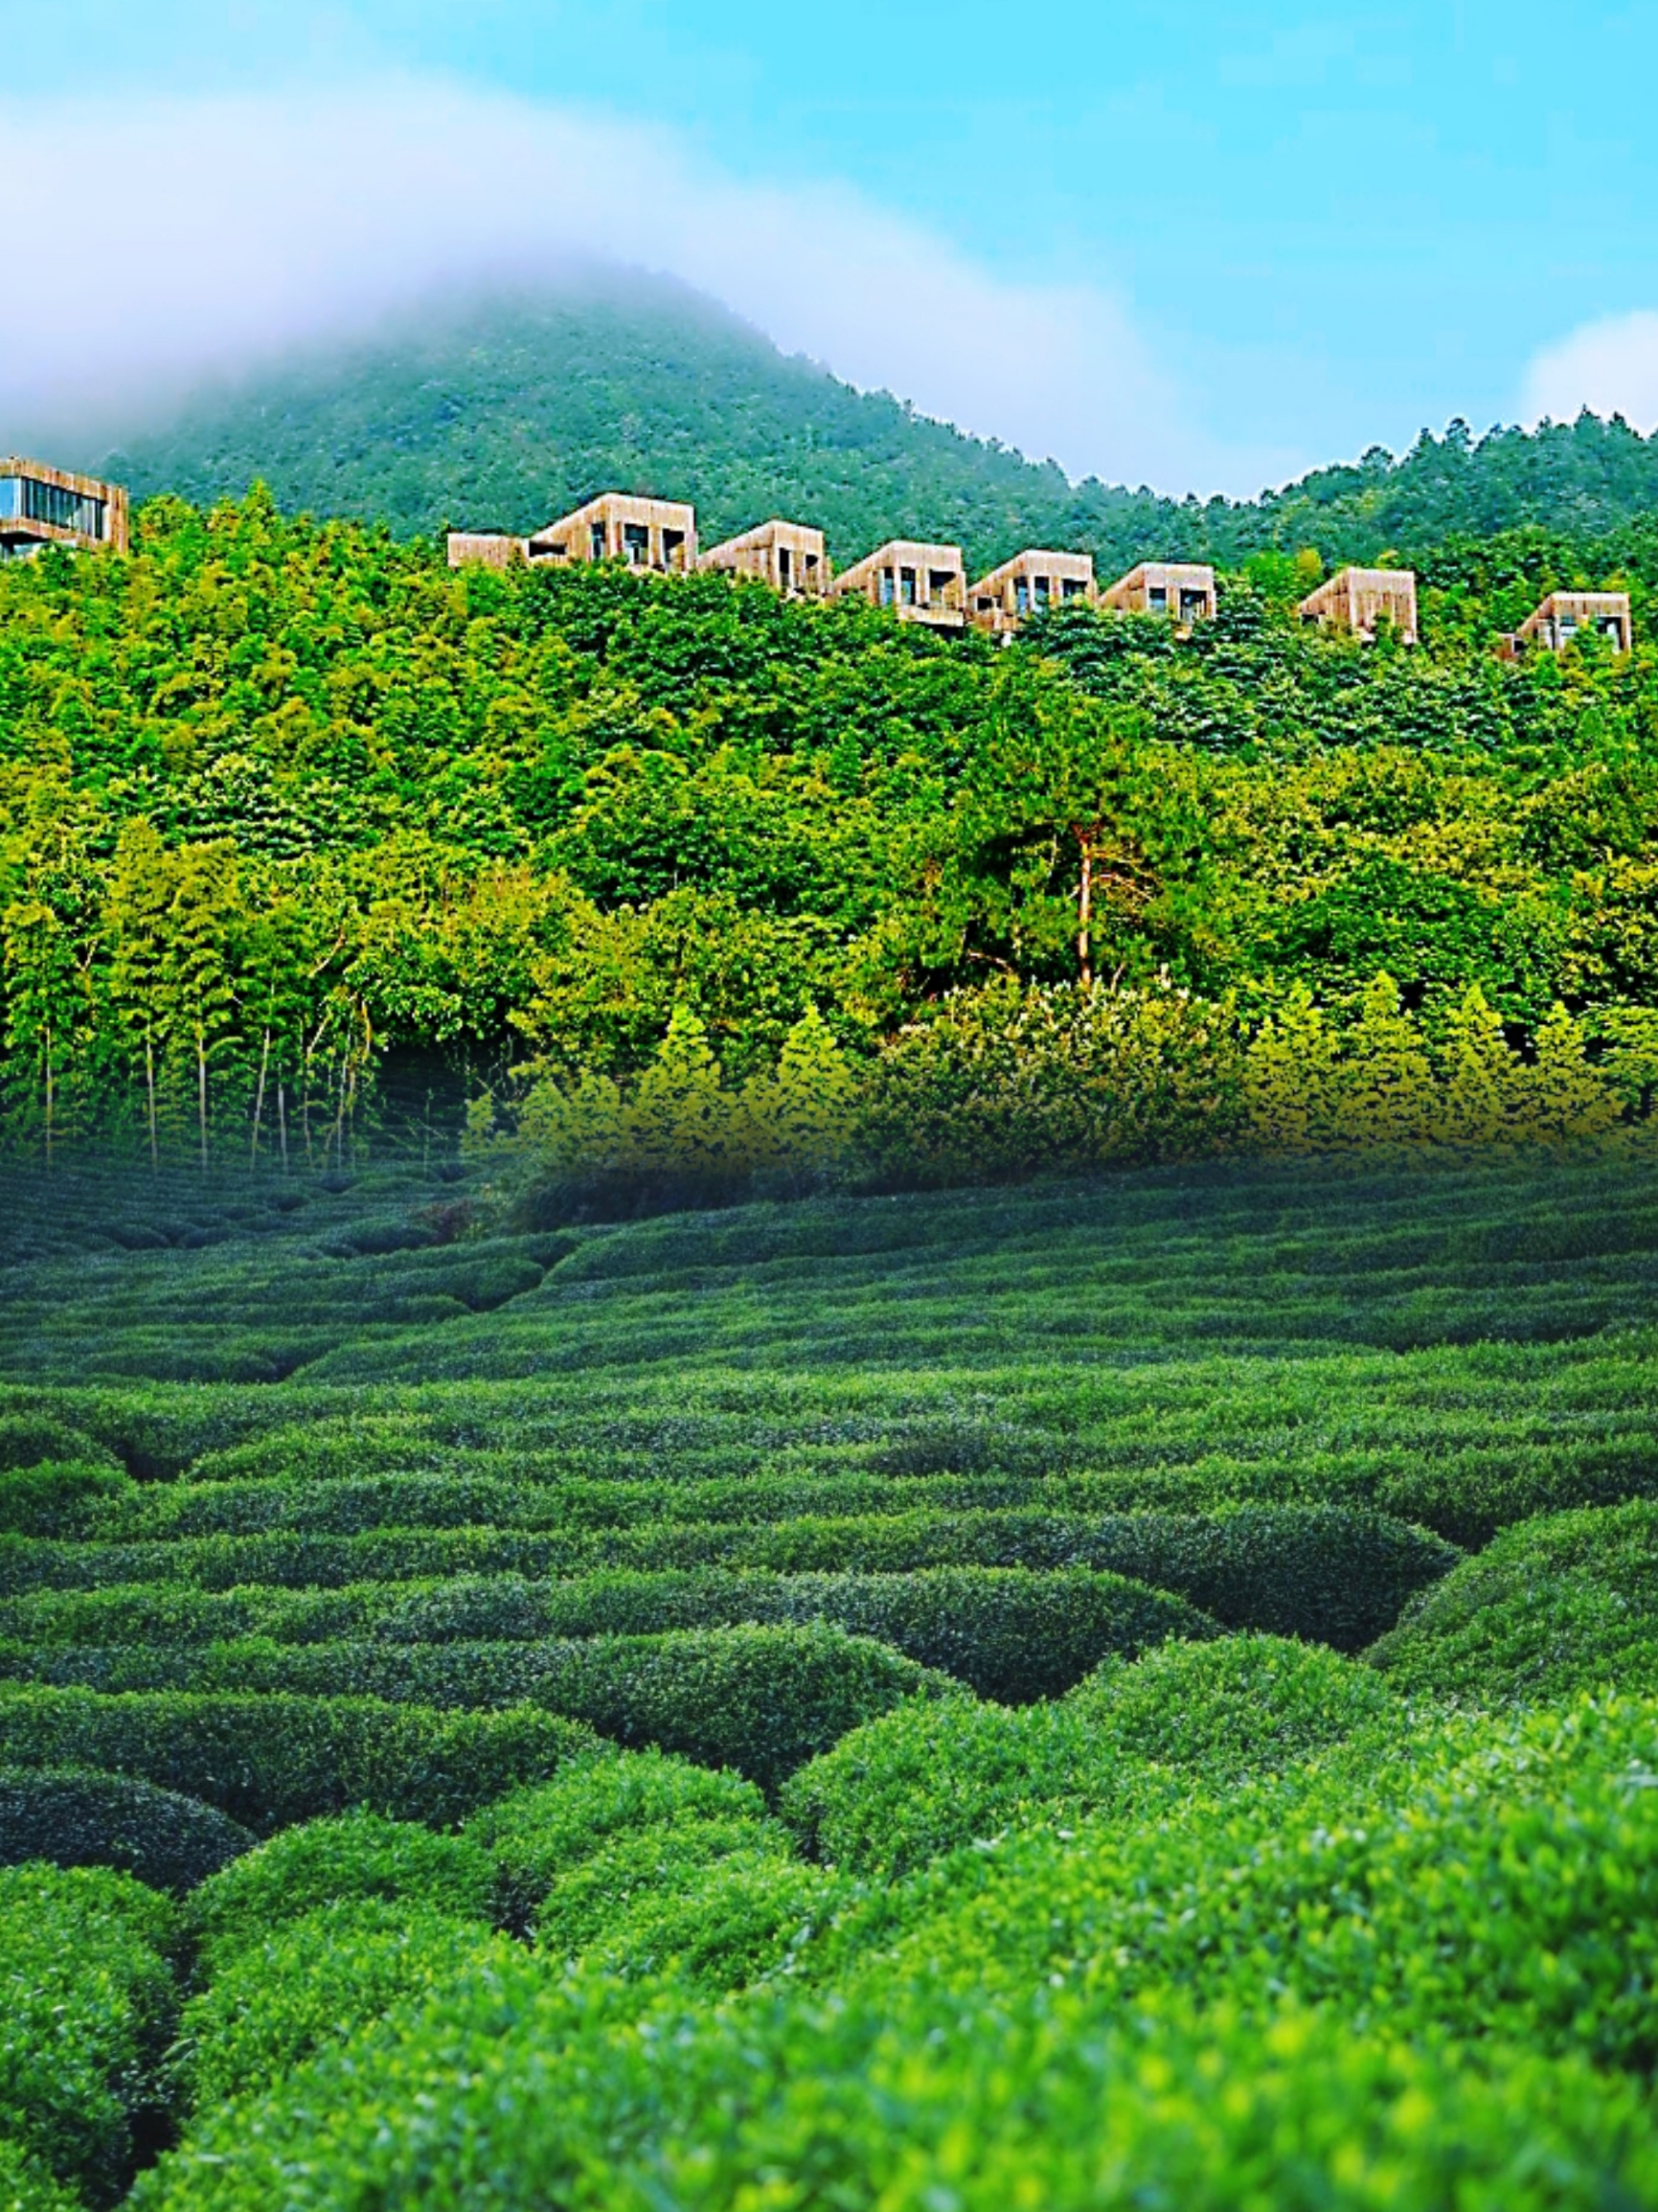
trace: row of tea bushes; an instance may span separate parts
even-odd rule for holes
[[[908,1575],[777,1576],[752,1570],[708,1569],[660,1574],[615,1572],[553,1583],[484,1576],[436,1584],[376,1584],[320,1593],[255,1587],[208,1593],[151,1584],[0,1601],[0,1672],[46,1681],[106,1679],[110,1651],[134,1646],[166,1650],[183,1687],[194,1646],[255,1638],[296,1645],[354,1641],[426,1646],[647,1634],[703,1627],[823,1621],[889,1644],[919,1663],[954,1675],[983,1696],[1012,1703],[1061,1694],[1109,1653],[1133,1653],[1171,1637],[1217,1634],[1216,1624],[1179,1599],[1123,1577],[1079,1569],[1038,1574],[1020,1568],[944,1568]],[[76,1645],[105,1655],[81,1662]]]
[[[954,1853],[906,1885],[819,1892],[833,1916],[823,1941],[806,1937],[807,1972],[777,1971],[719,2007],[675,1951],[642,1981],[632,1947],[608,1950],[634,1911],[628,1868],[673,1860],[668,1892],[693,1899],[679,1872],[761,1815],[658,1781],[596,1784],[602,1804],[653,1799],[659,1827],[619,1816],[560,1841],[559,1864],[600,1870],[574,1883],[569,1908],[594,1939],[571,1971],[543,1956],[477,1963],[285,2075],[263,2099],[209,2113],[138,2188],[144,2212],[404,2212],[419,2204],[653,2208],[828,2202],[980,2212],[1027,2201],[1079,2212],[1167,2203],[1216,2212],[1253,2203],[1294,2212],[1548,2212],[1658,2201],[1645,2072],[1658,2047],[1652,1962],[1658,1806],[1627,1777],[1650,1770],[1658,1706],[1603,1704],[1556,1715],[1394,1726],[1392,1747],[1326,1735],[1323,1755],[1235,1783],[1228,1796]],[[1170,1695],[1145,1697],[1127,1733],[1216,1780],[1229,1724],[1253,1696],[1308,1745],[1361,1671],[1311,1654],[1333,1677],[1320,1688],[1293,1654],[1256,1647],[1187,1728]],[[550,1794],[585,1791],[594,1768],[572,1767]],[[509,1834],[525,1800],[472,1824]],[[1214,1645],[1169,1657],[1193,1671],[1216,1664]],[[705,1929],[724,1924],[727,1898],[710,1892]]]
[[[857,1729],[791,1777],[780,1806],[806,1852],[854,1875],[889,1881],[913,1873],[943,1854],[1017,1831],[1032,1822],[1143,1817],[1198,1791],[1223,1791],[1253,1776],[1275,1773],[1355,1736],[1388,1742],[1409,1724],[1408,1708],[1373,1670],[1329,1651],[1271,1637],[1245,1635],[1198,1646],[1170,1644],[1130,1665],[1110,1660],[1063,1699],[1017,1710],[963,1702],[905,1705]]]
[[[618,1745],[655,1745],[713,1766],[731,1766],[769,1789],[859,1723],[907,1699],[967,1696],[962,1685],[869,1638],[810,1623],[561,1642],[284,1645],[254,1639],[171,1652],[154,1646],[41,1653],[17,1645],[6,1655],[11,1674],[77,1677],[79,1696],[97,1695],[111,1714],[176,1699],[180,1723],[198,1735],[208,1706],[242,1720],[260,1706],[290,1717],[314,1716],[321,1741],[289,1725],[291,1775],[271,1750],[246,1802],[225,1806],[257,1828],[276,1824],[278,1804],[298,1804],[287,1819],[347,1804],[419,1804],[416,1764],[453,1759],[451,1769],[432,1776],[435,1799],[426,1815],[505,1786],[503,1761],[536,1756],[534,1723],[556,1713],[572,1724],[547,1740],[566,1752],[585,1723]],[[17,1762],[19,1700],[73,1697],[63,1686],[0,1694],[0,1751]],[[492,1718],[497,1734],[466,1741],[457,1712],[443,1732],[437,1708],[474,1712],[475,1726]],[[83,1763],[129,1767],[125,1751],[121,1760],[87,1758]]]
[[[473,1575],[572,1576],[608,1566],[646,1572],[720,1565],[787,1574],[906,1574],[949,1565],[1115,1573],[1172,1593],[1227,1626],[1302,1636],[1356,1651],[1394,1624],[1409,1597],[1448,1572],[1461,1555],[1442,1539],[1381,1514],[1335,1506],[1240,1507],[1219,1515],[1061,1515],[1014,1510],[950,1514],[920,1509],[838,1519],[801,1517],[765,1525],[693,1523],[559,1535],[485,1529],[381,1530],[352,1538],[282,1533],[260,1537],[182,1538],[170,1543],[80,1544],[14,1537],[0,1540],[0,1594],[155,1583],[224,1590],[249,1584],[306,1588]]]
[[[1658,1693],[1658,1505],[1640,1500],[1621,1507],[1547,1516],[1512,1528],[1413,1604],[1396,1629],[1379,1640],[1369,1656],[1404,1690],[1478,1704],[1554,1701],[1610,1684],[1628,1691]]]
[[[19,1768],[0,1769],[0,1867],[46,1860],[60,1868],[105,1867],[131,1874],[150,1888],[178,1893],[188,1891],[250,1848],[256,1839],[250,1831],[201,1800],[122,1775],[80,1768]]]
[[[442,1711],[369,1699],[160,1693],[106,1696],[83,1688],[0,1687],[0,1767],[34,1769],[91,1769],[144,1781],[215,1807],[257,1834],[358,1805],[443,1824],[515,1786],[554,1772],[564,1760],[594,1748],[594,1733],[579,1723],[541,1710]]]
[[[0,1869],[0,1955],[5,2001],[0,2017],[0,2134],[7,2146],[0,2180],[16,2182],[20,2203],[51,2202],[56,2182],[96,2207],[111,2205],[126,2187],[147,2134],[165,2099],[160,2068],[176,2021],[176,1991],[170,1960],[178,1937],[177,1914],[169,1901],[125,1873],[99,1868],[61,1869],[38,1862]]]

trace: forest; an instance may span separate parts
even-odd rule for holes
[[[1645,1115],[1658,1060],[1654,863],[1658,658],[1648,638],[1658,540],[1649,525],[1584,542],[1536,528],[1445,539],[1421,555],[1423,645],[1362,644],[1303,628],[1292,605],[1323,570],[1315,549],[1258,553],[1225,575],[1219,618],[1182,639],[1163,621],[1056,609],[1009,648],[901,627],[862,604],[799,604],[716,576],[447,571],[433,541],[286,515],[263,490],[204,511],[169,497],[142,508],[129,561],[45,557],[0,572],[0,919],[6,1127],[12,1141],[49,1150],[87,1137],[257,1158],[343,1141],[388,1073],[430,1056],[508,1120],[529,1085],[607,1084],[608,1114],[670,1047],[729,1088],[778,1080],[790,1038],[866,1101],[869,1129],[950,1123],[965,1085],[992,1118],[1038,1063],[1053,1092],[1079,1054],[1097,1093],[1144,1099],[1122,1126],[1043,1130],[1026,1110],[988,1143],[1004,1154],[1157,1157],[1324,1114],[1350,1125],[1381,1053],[1392,1134],[1431,1135],[1470,1050],[1497,1088],[1523,1091],[1539,1055],[1568,1077],[1542,1117],[1551,1129],[1592,1090],[1626,1122]],[[1638,650],[1615,659],[1596,642],[1506,665],[1492,646],[1555,584],[1611,582],[1633,593]],[[1347,1105],[1281,1096],[1287,1038],[1311,1021],[1327,1060],[1355,1038]],[[1518,1092],[1453,1124],[1475,1136],[1533,1112]]]
[[[1379,447],[1249,500],[1180,498],[1087,480],[924,416],[890,394],[858,392],[807,359],[789,357],[715,301],[668,282],[635,275],[544,290],[444,293],[353,345],[335,340],[190,395],[170,420],[141,415],[115,454],[88,445],[79,461],[148,496],[174,492],[206,507],[265,482],[284,511],[386,523],[401,537],[455,527],[530,532],[608,487],[694,501],[709,544],[775,513],[821,525],[840,565],[892,536],[960,541],[976,575],[1029,545],[1080,548],[1112,576],[1151,555],[1237,566],[1254,553],[1316,548],[1329,564],[1417,556],[1450,535],[1538,527],[1580,540],[1603,537],[1658,508],[1658,445],[1618,419],[1474,432],[1456,422],[1396,457]]]

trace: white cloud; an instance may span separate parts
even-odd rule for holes
[[[1585,406],[1604,418],[1619,413],[1644,433],[1658,429],[1658,311],[1637,311],[1584,326],[1538,354],[1530,365],[1524,385],[1523,419],[1533,422],[1546,416],[1557,421],[1571,421]]]
[[[1289,461],[1206,437],[1113,291],[1009,284],[925,230],[842,186],[741,183],[697,160],[667,131],[590,118],[430,80],[384,79],[317,91],[123,103],[38,101],[0,108],[0,217],[11,310],[0,361],[0,448],[8,428],[130,408],[134,396],[176,391],[206,370],[234,369],[274,348],[371,319],[442,281],[552,270],[579,256],[664,270],[715,294],[791,351],[806,352],[864,388],[888,387],[929,412],[1083,472],[1176,489],[1249,490]]]

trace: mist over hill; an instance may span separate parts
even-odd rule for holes
[[[694,499],[706,543],[780,511],[821,522],[840,561],[895,534],[962,541],[976,567],[1033,542],[1079,546],[1110,569],[1152,554],[1236,562],[1259,550],[1315,548],[1328,562],[1405,552],[1455,536],[1536,526],[1582,542],[1658,509],[1658,442],[1585,414],[1574,423],[1473,435],[1458,422],[1397,459],[1380,448],[1249,502],[1177,500],[1088,480],[1073,486],[1060,469],[920,415],[891,395],[859,392],[806,358],[785,356],[763,334],[713,301],[669,280],[634,275],[588,278],[551,288],[443,297],[366,338],[290,356],[198,395],[168,422],[132,434],[102,463],[144,497],[169,490],[202,503],[266,481],[282,508],[384,522],[399,536],[453,526],[528,531],[607,486]]]

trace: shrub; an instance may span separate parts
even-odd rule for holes
[[[1041,1573],[1019,1568],[924,1569],[911,1574],[753,1578],[759,1617],[820,1618],[891,1645],[923,1665],[953,1675],[984,1697],[1016,1704],[1063,1693],[1109,1653],[1132,1654],[1170,1637],[1206,1638],[1219,1633],[1216,1624],[1176,1597],[1114,1574],[1077,1569]]]
[[[216,1806],[257,1833],[356,1806],[444,1826],[518,1784],[542,1777],[594,1745],[590,1731],[545,1712],[449,1713],[363,1699],[158,1694],[107,1697],[81,1690],[11,1689],[0,1692],[0,1762],[31,1767],[92,1767],[150,1781]]]
[[[119,1464],[112,1452],[86,1433],[41,1411],[0,1414],[0,1471],[25,1470],[49,1462],[96,1465],[119,1474]]]
[[[1510,1529],[1412,1605],[1396,1629],[1374,1647],[1369,1656],[1399,1688],[1479,1702],[1555,1701],[1607,1684],[1634,1691],[1658,1690],[1658,1504],[1638,1500],[1622,1506],[1541,1516]]]
[[[96,1462],[54,1460],[0,1472],[0,1531],[36,1538],[74,1537],[91,1533],[114,1505],[139,1493],[139,1486],[121,1471]]]
[[[102,1869],[61,1870],[37,1863],[0,1870],[0,1981],[6,1999],[0,2026],[0,2132],[95,2204],[112,2203],[131,2178],[135,2123],[154,2099],[156,2067],[171,2032],[175,1991],[164,1952],[175,1936],[173,1909],[166,1900],[125,1874]]]
[[[60,2186],[43,2165],[13,2141],[0,2135],[0,2212],[79,2212],[79,2201]]]
[[[494,1529],[388,1530],[349,1537],[284,1532],[128,1544],[57,1543],[0,1537],[0,1594],[159,1581],[227,1592],[248,1583],[315,1590],[364,1582],[471,1576],[582,1574],[606,1565],[656,1571],[719,1564],[783,1573],[911,1573],[927,1568],[972,1566],[1114,1573],[1174,1594],[1229,1627],[1305,1636],[1357,1651],[1393,1624],[1408,1598],[1451,1569],[1460,1555],[1442,1539],[1366,1508],[1245,1504],[1212,1515],[1053,1513],[1031,1509],[946,1512],[930,1509],[843,1517],[795,1516],[773,1523],[675,1523],[557,1534]]]
[[[1478,2053],[1420,2047],[1285,2003],[1261,2015],[1157,2000],[1125,2018],[1091,1994],[1042,1987],[1011,1998],[879,1988],[822,2003],[786,1989],[732,2008],[664,2004],[637,2026],[625,1992],[595,1977],[535,1984],[525,1968],[513,1978],[482,1974],[390,2019],[371,2042],[319,2056],[257,2109],[217,2113],[139,2185],[140,2212],[326,2212],[488,2202],[492,2212],[537,2212],[551,2202],[638,2212],[669,2204],[693,2212],[753,2202],[995,2212],[1008,2204],[1099,2212],[1177,2203],[1183,2212],[1388,2212],[1453,2206],[1460,2212],[1538,2212],[1650,2202],[1658,2172],[1643,2085],[1497,2044]]]
[[[1241,1634],[1200,1647],[1170,1645],[1130,1666],[1110,1660],[1071,1693],[1070,1702],[1126,1757],[1139,1762],[1180,1767],[1213,1787],[1227,1786],[1245,1775],[1273,1772],[1364,1729],[1395,1727],[1403,1719],[1398,1700],[1369,1670],[1328,1650],[1261,1634]]]
[[[630,1827],[602,1839],[593,1850],[556,1874],[534,1916],[537,1945],[561,1956],[576,1956],[647,1901],[696,1890],[713,1867],[730,1859],[789,1860],[794,1857],[787,1830],[763,1815],[730,1817],[683,1814],[677,1818]]]
[[[340,1901],[393,1903],[467,1920],[489,1919],[495,1872],[487,1852],[463,1836],[443,1835],[416,1822],[360,1811],[287,1829],[206,1882],[192,1901],[190,1917],[207,1971],[216,1973],[225,1961],[291,1921]]]
[[[1072,1820],[1100,1813],[1127,1819],[1200,1788],[1222,1789],[1251,1772],[1273,1772],[1364,1727],[1385,1724],[1399,1712],[1396,1701],[1365,1668],[1329,1652],[1257,1635],[1199,1645],[1168,1645],[1131,1665],[1114,1659],[1060,1704],[1007,1710],[940,1704],[900,1709],[855,1731],[794,1776],[782,1794],[782,1812],[810,1852],[855,1875],[898,1878],[943,1852],[1044,1819]]]
[[[787,1966],[830,1918],[849,1886],[833,1875],[775,1849],[738,1848],[703,1859],[694,1848],[701,1842],[700,1825],[649,1834],[657,1852],[638,1864],[638,1885],[588,1932],[583,1946],[594,1964],[630,1977],[668,1976],[714,1995],[724,1995]],[[568,1948],[558,1927],[562,1883],[548,1900],[536,1927],[539,1945],[556,1951]]]
[[[809,1853],[851,1874],[898,1880],[943,1851],[990,1836],[1033,1818],[1082,1813],[1123,1800],[1125,1777],[1097,1755],[1097,1737],[1086,1716],[1067,1705],[1037,1704],[1020,1709],[943,1702],[905,1705],[853,1731],[792,1776],[781,1795],[780,1809]]]
[[[697,1821],[761,1821],[766,1802],[754,1784],[731,1772],[699,1766],[648,1748],[591,1761],[572,1761],[551,1781],[512,1792],[474,1813],[464,1833],[490,1855],[497,1870],[498,1910],[508,1924],[522,1927],[554,1881],[602,1848],[609,1838],[644,1828]]]
[[[468,1966],[506,1948],[483,1921],[463,1919],[425,1904],[350,1895],[262,1930],[249,1929],[243,1947],[216,1962],[211,1986],[183,2009],[176,2064],[181,2085],[197,2109],[263,2090],[326,2041],[343,2041],[397,2002],[450,1982]]]
[[[857,1724],[907,1698],[961,1695],[958,1686],[879,1644],[818,1623],[796,1627],[738,1627],[649,1638],[601,1639],[565,1646],[556,1689],[549,1684],[548,1700],[624,1745],[651,1745],[712,1767],[730,1767],[767,1790]]]
[[[1147,1994],[1178,1988],[1197,2000],[1259,2007],[1286,1994],[1410,2037],[1507,2040],[1544,2054],[1645,2073],[1658,2056],[1658,1793],[1646,1786],[1658,1753],[1658,1703],[1611,1701],[1497,1720],[1464,1718],[1414,1732],[1401,1727],[1360,1777],[1346,1755],[1281,1780],[1257,1781],[1220,1806],[1200,1801],[1176,1818],[1085,1831],[1072,1843],[1037,1831],[1009,1845],[993,1879],[910,1935],[894,1957],[940,1991],[1036,1989],[1054,1975],[1129,2010]]]
[[[1200,1153],[1222,1147],[1241,1125],[1241,1060],[1227,1010],[1170,989],[1043,988],[1000,981],[978,991],[957,992],[900,1035],[873,1067],[860,1104],[858,1146],[883,1175],[904,1184],[933,1185],[1027,1176],[1040,1170]]]
[[[910,1695],[965,1695],[960,1684],[918,1666],[888,1647],[818,1622],[554,1643],[452,1644],[430,1647],[368,1644],[284,1646],[254,1639],[171,1653],[148,1649],[64,1653],[39,1660],[17,1651],[0,1655],[0,1663],[112,1693],[215,1694],[221,1704],[252,1692],[270,1709],[306,1711],[307,1730],[349,1701],[407,1699],[426,1708],[546,1708],[625,1745],[654,1744],[708,1765],[729,1765],[767,1787],[862,1721]],[[0,1698],[0,1745],[11,1708]]]
[[[104,1866],[130,1873],[152,1889],[188,1892],[254,1846],[254,1835],[222,1813],[199,1800],[123,1776],[89,1771],[0,1769],[0,1866],[45,1859],[61,1867]]]

